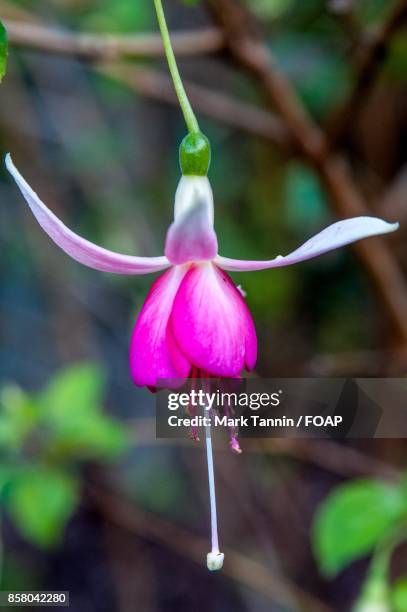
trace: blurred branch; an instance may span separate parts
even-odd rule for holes
[[[240,102],[225,94],[197,85],[189,83],[184,81],[186,91],[195,109],[206,116],[219,121],[223,124],[272,142],[281,148],[288,149],[293,145],[288,131],[281,120],[269,112],[246,103]],[[140,94],[178,106],[177,99],[170,78],[156,70],[134,66],[105,64],[94,67],[98,72],[126,84]]]
[[[359,53],[356,54],[356,73],[353,88],[343,106],[334,113],[332,118],[329,122],[331,126],[329,138],[331,148],[340,144],[353,125],[355,118],[376,78],[379,70],[386,57],[389,43],[393,33],[407,22],[407,0],[397,0],[384,22],[374,30],[365,32],[362,36]]]
[[[261,87],[268,103],[275,106],[289,129],[296,144],[305,160],[315,168],[339,217],[361,216],[369,214],[369,209],[354,182],[345,159],[335,153],[329,153],[327,140],[324,133],[313,121],[302,104],[291,84],[279,70],[266,44],[260,35],[250,13],[238,0],[207,0],[209,8],[224,31],[228,48],[235,62],[247,71]],[[375,285],[379,296],[401,344],[407,344],[407,289],[401,268],[384,238],[376,238],[372,241],[360,241],[354,247]]]
[[[10,20],[5,19],[4,24],[8,33],[9,41],[12,45],[57,54],[73,56],[88,60],[112,60],[127,57],[158,57],[163,55],[163,47],[160,34],[148,33],[130,35],[122,35],[79,33],[67,32],[34,23]],[[175,52],[178,56],[193,55],[216,52],[222,49],[224,45],[222,33],[217,28],[207,28],[197,31],[175,32],[172,37]]]
[[[8,19],[13,20],[20,20],[29,22],[34,23],[38,21],[36,17],[30,12],[26,9],[11,2],[4,0],[0,0],[0,9],[1,19],[4,24]]]
[[[349,446],[327,440],[321,440],[313,439],[311,444],[309,439],[286,439],[273,439],[261,440],[261,447],[258,451],[280,453],[289,455],[306,462],[314,464],[325,470],[348,477],[373,476],[383,478],[390,481],[398,481],[401,475],[399,470],[378,459]]]
[[[355,377],[362,376],[366,377],[387,376],[404,376],[407,369],[407,352],[404,350],[396,351],[367,350],[363,351],[351,351],[335,353],[325,353],[315,355],[304,367],[306,374],[310,376],[339,377],[343,376],[348,377]],[[384,210],[380,213],[386,214]]]
[[[406,205],[407,199],[407,163],[401,169],[383,196],[377,207],[378,214],[383,215],[390,215],[402,222],[406,220],[407,216],[407,209]]]
[[[121,36],[66,33],[40,25],[27,18],[24,22],[17,20],[5,20],[10,43],[21,47],[68,55],[73,55],[83,59],[107,62],[96,69],[105,75],[125,83],[143,95],[179,106],[170,78],[156,70],[121,64],[110,64],[111,61],[126,57],[157,57],[163,55],[163,48],[160,36],[155,34],[140,34],[132,36]],[[268,112],[255,106],[237,101],[230,97],[204,87],[187,83],[186,88],[194,106],[201,113],[224,124],[244,131],[255,136],[271,141],[281,148],[288,149],[292,144],[289,134],[282,121]],[[220,29],[209,28],[196,32],[175,32],[172,37],[175,52],[179,55],[188,55],[214,52],[224,48],[224,39]]]
[[[400,476],[399,470],[393,466],[387,463],[342,443],[319,439],[311,439],[291,438],[260,438],[256,439],[242,438],[242,447],[244,453],[258,454],[285,455],[317,466],[323,469],[342,476],[352,477],[365,475],[381,477],[390,480],[397,480]],[[128,421],[128,427],[134,434],[134,439],[138,446],[163,445],[171,445],[187,448],[191,450],[204,452],[204,446],[186,437],[169,439],[156,437],[156,423],[154,419],[145,418]],[[220,445],[214,437],[214,447],[217,453],[222,452],[230,455],[230,450],[224,439],[221,438]]]
[[[153,540],[188,558],[202,566],[204,562],[207,548],[207,541],[191,533],[186,529],[175,525],[171,522],[146,512],[132,504],[98,487],[90,487],[90,493],[91,497],[97,505],[103,516],[116,525],[135,533],[141,537]],[[262,594],[266,597],[292,610],[297,608],[295,599],[300,602],[301,610],[312,612],[329,612],[329,608],[314,597],[270,570],[257,560],[251,559],[236,550],[223,547],[222,549],[227,560],[221,573]]]
[[[329,11],[334,14],[346,35],[349,39],[352,47],[360,40],[361,27],[355,15],[355,4],[353,0],[328,0],[327,5]]]

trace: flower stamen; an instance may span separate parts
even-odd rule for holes
[[[220,570],[223,566],[224,554],[219,551],[219,544],[217,518],[216,491],[215,484],[214,467],[211,429],[211,425],[207,424],[205,427],[205,436],[207,461],[208,479],[210,503],[211,533],[211,551],[207,555],[207,566],[210,571]]]

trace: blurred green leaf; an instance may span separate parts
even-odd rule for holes
[[[58,543],[66,525],[78,502],[79,494],[79,482],[72,474],[72,469],[79,461],[111,459],[126,448],[127,440],[124,429],[120,424],[102,412],[102,402],[105,384],[102,368],[86,363],[68,367],[56,373],[43,392],[31,397],[16,386],[9,385],[0,390],[0,451],[3,455],[0,467],[0,499],[23,536],[38,546],[47,547]]]
[[[113,32],[134,32],[148,30],[152,25],[152,21],[154,14],[152,4],[143,2],[134,2],[134,0],[120,0],[120,2],[112,2],[109,0],[100,0],[87,15],[81,17],[79,24],[82,29],[112,33]]]
[[[407,608],[407,577],[402,577],[395,582],[392,592],[391,596],[392,604],[392,608],[393,612],[406,612]]]
[[[56,375],[38,400],[45,424],[51,429],[52,439],[48,446],[49,454],[64,458],[69,456],[80,460],[113,457],[123,451],[127,445],[124,428],[101,412],[102,402],[105,386],[105,380],[102,370],[94,364],[79,364],[65,369]]]
[[[21,469],[14,480],[7,497],[6,502],[11,518],[24,537],[35,544],[42,547],[49,547],[57,544],[61,537],[67,522],[70,518],[78,502],[79,496],[77,480],[66,473],[55,468],[38,465]]]
[[[0,465],[0,501],[3,496],[6,489],[12,480],[16,472],[15,466],[9,465],[3,464],[5,465]]]
[[[379,579],[374,578],[367,581],[364,585],[361,593],[357,600],[355,605],[352,609],[352,612],[396,612],[390,606],[390,590],[386,579],[383,577]],[[404,612],[407,608],[403,608]]]
[[[406,512],[406,503],[400,488],[382,483],[368,480],[362,480],[345,484],[339,487],[320,505],[315,518],[313,528],[313,548],[321,570],[326,576],[334,576],[351,562],[371,552],[374,546],[394,527],[394,523]]]
[[[124,451],[127,447],[128,443],[125,430],[120,424],[109,418],[102,415],[95,414],[92,417],[65,423],[63,427],[55,430],[53,439],[49,446],[49,452],[51,455],[56,454],[62,458],[70,457],[74,459],[86,460],[95,459],[109,459],[113,458]]]
[[[3,387],[0,393],[0,450],[7,449],[13,453],[19,450],[24,440],[33,428],[37,421],[37,414],[33,403],[30,397],[21,389],[18,386],[10,384]]]
[[[293,4],[293,0],[246,0],[246,2],[255,15],[260,19],[267,20],[275,19],[288,12],[291,8]]]
[[[117,423],[112,419],[102,416],[91,424],[89,430],[90,435],[87,440],[83,440],[82,450],[93,458],[105,458],[114,457],[122,452],[127,448],[128,442],[124,427]]]
[[[401,490],[407,505],[407,471],[404,471],[401,476],[400,485]],[[402,385],[404,381],[402,379],[401,384]]]
[[[0,21],[0,83],[4,77],[6,73],[7,58],[8,52],[8,46],[7,33],[4,26]]]
[[[101,407],[105,386],[105,379],[102,369],[93,364],[77,364],[63,369],[55,374],[48,386],[38,397],[38,402],[45,416],[58,424],[80,420],[94,414]]]

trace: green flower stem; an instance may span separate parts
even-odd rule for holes
[[[369,574],[374,578],[387,578],[391,556],[396,548],[405,540],[407,531],[405,525],[401,525],[396,527],[392,533],[383,541],[378,545],[374,553]]]
[[[200,132],[198,123],[187,96],[180,76],[172,47],[169,33],[161,0],[154,0],[155,7],[165,53],[176,93],[189,131],[191,133],[196,133]]]
[[[406,532],[406,527],[403,525],[396,527],[390,535],[376,547],[368,573],[367,577],[362,588],[361,594],[353,610],[355,612],[367,612],[371,606],[376,606],[376,610],[390,611],[390,600],[389,569],[390,561],[395,548],[405,540]]]

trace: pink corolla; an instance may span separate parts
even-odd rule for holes
[[[257,342],[254,324],[242,293],[226,272],[253,271],[290,265],[307,260],[361,239],[395,231],[399,224],[368,216],[347,219],[334,223],[310,239],[290,254],[263,261],[250,261],[226,258],[218,254],[218,245],[214,225],[214,207],[211,187],[205,171],[198,174],[187,174],[188,163],[184,164],[184,172],[175,195],[174,220],[167,233],[163,257],[136,257],[112,252],[94,244],[72,232],[50,211],[17,170],[9,155],[6,164],[38,222],[55,243],[72,258],[93,269],[124,275],[135,275],[166,271],[155,280],[137,319],[130,343],[130,371],[135,384],[141,386],[157,387],[163,379],[185,379],[198,372],[201,377],[239,377],[244,370],[251,370],[256,364]]]

